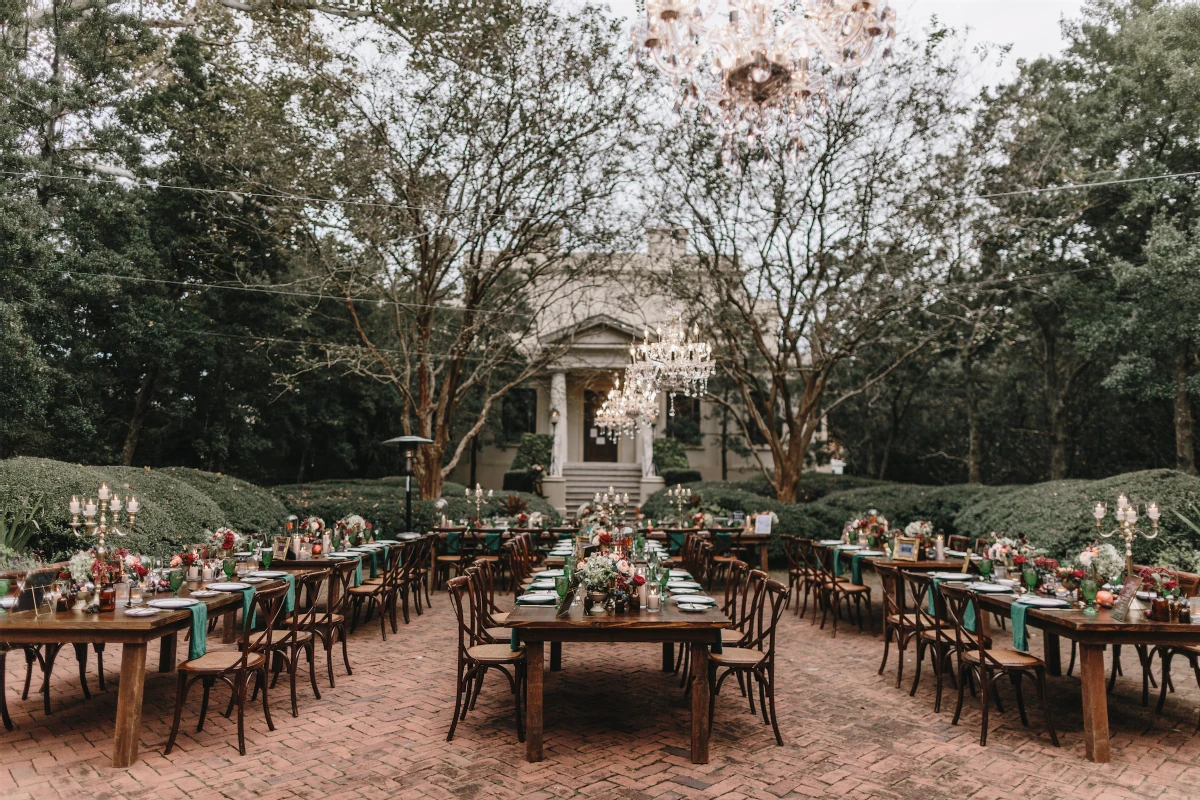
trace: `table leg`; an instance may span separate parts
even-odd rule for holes
[[[550,671],[561,671],[562,667],[562,642],[550,642]]]
[[[1052,676],[1062,676],[1060,645],[1060,638],[1058,634],[1044,633],[1044,659],[1046,663],[1048,674]]]
[[[175,669],[177,661],[177,647],[178,635],[175,633],[170,633],[160,639],[160,650],[158,671],[161,673],[169,673]]]
[[[528,762],[541,762],[543,755],[543,667],[544,646],[542,641],[525,642],[527,663],[526,720],[526,758]]]
[[[760,551],[761,571],[769,573],[769,542],[763,542],[760,546]]]
[[[1109,735],[1105,678],[1104,655],[1105,646],[1101,644],[1089,644],[1080,642],[1079,653],[1084,729],[1085,753],[1089,760],[1098,763],[1106,763],[1110,761],[1109,746]]]
[[[222,623],[222,642],[227,644],[236,642],[236,632],[235,627],[237,611],[236,604],[228,613],[223,616]]]
[[[146,643],[128,643],[123,645],[118,692],[113,760],[113,767],[130,767],[136,762],[138,753],[144,688],[147,647]]]
[[[704,764],[709,762],[709,727],[708,723],[709,701],[708,668],[708,647],[703,643],[691,643],[691,757],[692,763]]]
[[[674,668],[674,644],[671,642],[664,642],[662,645],[662,672],[672,672]]]

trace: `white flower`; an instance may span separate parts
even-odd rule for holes
[[[76,584],[85,584],[91,580],[91,568],[95,558],[92,552],[88,551],[80,551],[71,557],[68,563],[70,573]]]
[[[617,569],[622,575],[627,576],[631,575],[633,571],[633,568],[627,560],[623,559],[616,563]]]
[[[932,532],[932,524],[926,521],[916,521],[909,524],[905,529],[906,536],[910,537],[914,537],[922,535],[929,536]]]

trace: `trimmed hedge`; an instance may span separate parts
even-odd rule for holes
[[[893,483],[883,483],[872,486],[829,493],[814,502],[804,505],[801,534],[820,538],[839,537],[846,522],[874,508],[886,517],[893,527],[903,528],[912,521],[929,520],[935,530],[940,530],[947,535],[959,533],[974,534],[960,528],[957,522],[960,511],[981,498],[997,491],[996,487],[972,485],[933,486]]]
[[[404,531],[404,510],[405,496],[402,480],[398,487],[384,478],[380,481],[359,480],[351,481],[332,481],[274,487],[274,492],[290,512],[299,516],[316,515],[330,524],[352,513],[360,514],[379,529],[396,532]],[[475,502],[466,500],[463,486],[446,482],[443,487],[443,496],[448,503],[440,513],[434,506],[435,500],[416,499],[414,491],[412,514],[414,530],[429,530],[442,514],[451,519],[475,517]],[[483,502],[480,512],[484,517],[500,514],[499,503],[508,494],[517,494],[528,502],[528,512],[540,511],[555,520],[559,518],[553,507],[542,498],[528,493],[500,491],[491,500]]]
[[[514,492],[533,493],[538,475],[543,474],[536,470],[510,470],[504,473],[503,480],[503,492]]]
[[[673,487],[680,484],[688,484],[702,481],[700,470],[690,469],[666,469],[661,474],[667,487]]]
[[[653,463],[657,473],[661,475],[670,470],[687,470],[690,466],[687,456],[685,444],[669,436],[655,439],[653,443]]]
[[[518,448],[510,467],[512,471],[528,471],[535,465],[540,465],[547,469],[552,461],[553,435],[547,434],[524,433],[521,438]],[[442,496],[447,496],[445,491]]]
[[[46,459],[22,457],[0,461],[0,502],[7,504],[11,498],[41,493],[45,495],[46,511],[43,531],[32,546],[48,559],[56,559],[91,543],[87,539],[75,537],[67,526],[70,519],[66,503],[72,495],[93,497],[102,481],[124,496],[132,493],[143,503],[134,527],[125,537],[110,536],[110,544],[146,553],[177,548],[204,540],[204,529],[212,530],[225,524],[248,533],[264,532],[283,522],[283,507],[270,493],[239,480],[192,470],[148,470],[140,468],[112,466],[84,466]]]
[[[1022,533],[1053,557],[1061,559],[1076,556],[1081,548],[1097,538],[1091,509],[1099,500],[1109,505],[1110,513],[1103,523],[1106,531],[1116,527],[1113,513],[1118,495],[1125,492],[1133,503],[1156,501],[1162,511],[1159,536],[1152,541],[1139,536],[1134,545],[1134,558],[1139,563],[1155,563],[1169,552],[1193,552],[1200,546],[1200,536],[1177,517],[1175,511],[1190,517],[1194,515],[1194,505],[1200,502],[1200,479],[1168,468],[1128,473],[1094,481],[1070,480],[1049,482],[1025,486],[994,487],[961,510],[954,521],[958,529],[972,536],[986,536],[992,531],[1014,534]],[[1149,531],[1149,521],[1143,517],[1138,526]],[[1111,542],[1123,551],[1123,543],[1114,537]]]

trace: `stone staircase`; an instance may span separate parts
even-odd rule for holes
[[[592,501],[597,492],[607,492],[610,486],[621,494],[628,493],[631,505],[640,504],[640,484],[642,469],[640,464],[627,464],[607,462],[580,462],[564,464],[563,475],[566,480],[566,505],[568,514],[573,516],[580,504]]]

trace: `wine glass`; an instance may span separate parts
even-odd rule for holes
[[[569,589],[569,578],[565,575],[560,575],[555,578],[555,588],[560,604],[565,597]]]
[[[231,579],[236,571],[236,560],[233,558],[225,558],[222,562],[222,569],[227,580]]]
[[[265,547],[261,551],[260,562],[263,568],[269,568],[273,559],[273,548]]]
[[[1022,576],[1027,590],[1031,593],[1036,590],[1039,582],[1039,577],[1037,571],[1032,568],[1027,567],[1022,571]]]
[[[168,580],[171,589],[174,596],[178,596],[179,592],[185,581],[185,574],[183,570],[179,569],[174,569],[169,573]]]
[[[1097,581],[1091,578],[1084,578],[1080,583],[1079,591],[1086,603],[1085,614],[1093,615],[1098,613],[1096,608],[1095,601],[1099,587]]]
[[[993,571],[994,565],[993,561],[988,558],[983,558],[977,565],[979,572],[984,582],[989,582]]]

